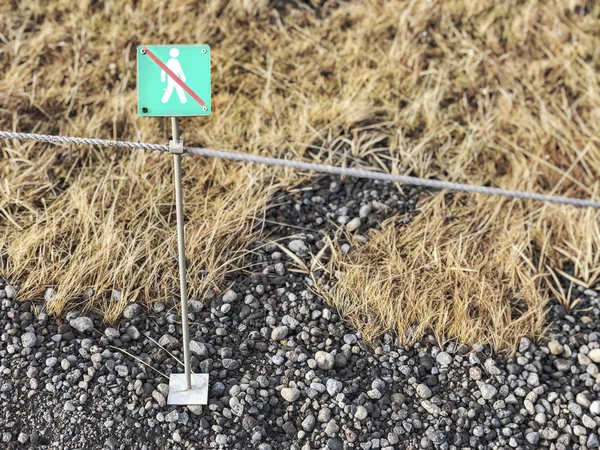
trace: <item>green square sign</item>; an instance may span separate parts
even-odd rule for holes
[[[210,46],[205,45],[150,45],[137,47],[137,74],[138,114],[142,116],[206,116],[211,114]]]

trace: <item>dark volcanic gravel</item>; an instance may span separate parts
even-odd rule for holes
[[[550,448],[558,450],[599,448],[600,402],[600,340],[600,297],[595,289],[575,292],[582,301],[582,313],[568,313],[559,304],[552,307],[549,339],[539,344],[523,338],[518,353],[509,359],[494,355],[485,347],[451,343],[444,349],[436,347],[433,338],[408,349],[398,346],[393,335],[384,335],[372,349],[337,314],[310,291],[306,275],[293,271],[295,263],[274,243],[258,242],[251,261],[253,273],[240,273],[230,280],[232,288],[221,295],[208,292],[205,301],[190,302],[193,371],[210,373],[209,405],[202,407],[165,406],[168,380],[159,373],[183,372],[174,357],[180,358],[181,322],[172,305],[156,304],[151,312],[131,304],[118,327],[105,328],[99,317],[72,312],[62,323],[48,318],[41,304],[15,302],[16,288],[0,280],[0,448],[109,449],[397,449],[521,449]],[[265,224],[266,231],[308,264],[323,245],[322,236],[341,226],[354,233],[363,233],[390,214],[412,211],[420,191],[408,189],[406,198],[391,186],[371,181],[322,179],[274,200]],[[122,349],[153,367],[155,371],[117,349]]]

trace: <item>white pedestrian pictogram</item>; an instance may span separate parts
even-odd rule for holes
[[[162,90],[165,91],[162,97],[162,103],[168,103],[174,89],[176,90],[180,103],[185,104],[187,99],[183,88],[178,84],[163,70],[161,70],[161,83],[167,81],[167,88]],[[179,55],[179,49],[174,48],[169,51],[170,58],[166,64],[166,65],[181,81],[185,82],[186,78],[185,75],[177,58]]]

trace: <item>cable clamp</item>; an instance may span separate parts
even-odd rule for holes
[[[183,140],[180,140],[176,142],[174,140],[170,140],[169,143],[169,149],[170,153],[175,154],[183,154],[184,152]]]

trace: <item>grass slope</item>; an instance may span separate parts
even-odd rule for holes
[[[213,48],[214,115],[209,119],[188,119],[181,121],[187,143],[345,165],[365,164],[387,171],[473,183],[597,198],[600,166],[600,98],[598,86],[600,47],[600,4],[583,1],[366,1],[272,4],[262,1],[59,1],[3,2],[0,6],[0,125],[2,129],[166,143],[169,134],[167,120],[138,118],[135,112],[135,47],[141,43],[209,43]],[[432,327],[441,339],[454,337],[489,342],[497,348],[511,346],[520,335],[541,333],[546,289],[551,268],[569,270],[578,283],[593,284],[599,272],[599,214],[594,212],[470,195],[449,208],[461,222],[444,220],[444,198],[434,198],[417,221],[405,228],[389,224],[372,243],[343,260],[334,257],[341,276],[330,297],[358,327],[367,311],[377,317],[368,335],[395,328],[404,337],[408,329]],[[103,310],[110,322],[133,297],[147,302],[177,294],[173,201],[169,156],[134,151],[6,142],[0,148],[0,274],[20,282],[22,298],[39,297],[48,284],[57,290],[47,307],[58,315],[78,304]],[[253,224],[274,188],[295,183],[299,174],[186,157],[185,189],[191,292],[198,297],[208,287],[219,288],[223,275],[241,262],[240,257],[255,231]],[[398,311],[422,309],[444,307],[444,315],[398,317]],[[369,293],[384,278],[390,288],[373,298]],[[374,277],[351,276],[355,266],[368,268]],[[433,294],[421,285],[428,280],[443,280]],[[456,307],[447,307],[442,299],[466,298]],[[454,320],[467,309],[474,323]],[[482,319],[496,306],[501,318]],[[122,291],[121,300],[111,300],[112,289]],[[422,279],[424,263],[435,273]],[[404,279],[412,280],[408,292],[402,289]]]

